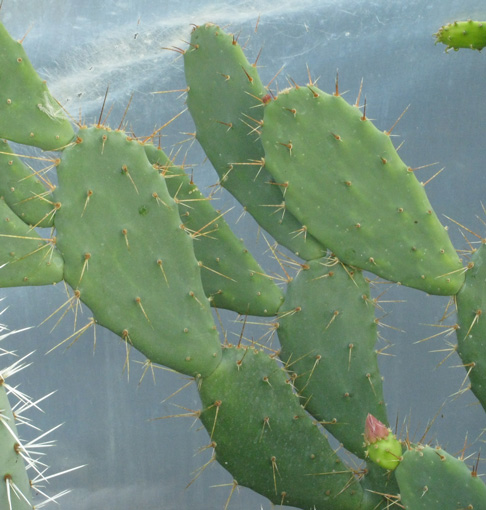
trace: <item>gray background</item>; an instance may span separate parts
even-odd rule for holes
[[[443,24],[456,19],[486,18],[477,0],[279,1],[144,1],[4,0],[0,17],[14,38],[21,38],[30,27],[24,46],[36,69],[46,79],[53,94],[77,120],[80,111],[85,123],[97,122],[105,90],[109,83],[108,107],[114,106],[108,124],[116,128],[131,94],[135,94],[127,117],[128,127],[140,136],[147,135],[185,108],[179,93],[155,94],[151,92],[185,88],[181,57],[163,47],[186,47],[192,23],[216,22],[239,34],[251,61],[263,47],[259,62],[263,82],[268,82],[283,65],[277,85],[287,87],[287,76],[302,84],[307,80],[306,64],[322,89],[332,93],[337,69],[341,91],[347,91],[346,99],[354,103],[362,77],[368,113],[380,129],[389,129],[405,108],[411,105],[394,131],[402,159],[412,168],[437,163],[416,173],[423,182],[444,166],[445,170],[427,186],[428,196],[458,249],[468,248],[457,226],[442,215],[448,216],[484,236],[486,216],[481,208],[486,182],[484,177],[485,55],[469,51],[444,53],[444,45],[435,46],[432,34]],[[173,404],[196,410],[200,406],[193,386],[166,402],[162,401],[187,382],[186,378],[157,368],[155,385],[149,373],[140,385],[143,357],[131,352],[130,381],[124,371],[125,349],[120,340],[98,327],[94,351],[92,329],[70,348],[61,347],[48,355],[44,353],[73,332],[73,316],[69,313],[51,334],[57,319],[9,339],[8,345],[20,354],[36,349],[33,365],[13,380],[33,398],[57,390],[42,406],[46,414],[35,413],[31,416],[42,430],[63,422],[63,427],[54,433],[58,445],[47,453],[52,472],[83,464],[87,467],[50,483],[49,494],[70,487],[73,492],[60,501],[62,509],[85,510],[94,508],[199,509],[223,508],[230,491],[231,476],[214,463],[187,489],[196,469],[208,460],[208,451],[196,454],[209,440],[204,430],[190,418],[158,420],[154,418],[186,412]],[[439,367],[449,343],[455,343],[454,335],[415,343],[435,333],[448,298],[427,297],[418,291],[392,286],[385,297],[383,322],[391,327],[381,327],[378,349],[390,344],[386,352],[393,355],[380,357],[390,421],[398,423],[399,434],[406,425],[417,440],[437,414],[427,438],[454,453],[461,451],[467,434],[470,454],[481,449],[485,415],[469,391],[454,399],[466,375],[455,354]],[[0,290],[9,308],[0,319],[12,329],[39,324],[67,299],[63,285],[52,287]],[[268,271],[280,271],[264,252],[266,248],[253,221],[246,215],[234,227]],[[168,153],[194,129],[187,112],[164,131],[162,143]],[[195,143],[188,158],[195,166],[195,179],[203,191],[217,179]],[[230,509],[271,508],[269,502],[241,487],[231,500]],[[234,314],[223,313],[224,325],[230,340],[242,330]],[[267,326],[246,326],[245,335],[258,340],[267,330]],[[221,192],[217,206],[223,210],[234,205],[231,198]],[[237,208],[228,215],[230,225],[238,219],[242,210]],[[78,327],[89,321],[90,311],[84,307]]]

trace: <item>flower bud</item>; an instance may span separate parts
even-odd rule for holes
[[[365,429],[364,438],[367,445],[372,444],[381,439],[385,439],[388,437],[390,430],[379,420],[372,415],[368,413],[365,424]]]

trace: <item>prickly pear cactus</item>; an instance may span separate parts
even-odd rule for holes
[[[387,133],[380,132],[358,108],[311,85],[282,91],[275,97],[263,84],[234,37],[211,23],[194,28],[184,59],[189,109],[196,125],[196,136],[219,175],[219,184],[227,188],[275,239],[307,262],[287,261],[300,272],[289,279],[285,293],[268,277],[186,173],[156,147],[103,125],[80,126],[77,135],[31,66],[21,46],[0,28],[0,78],[4,86],[0,92],[0,137],[63,153],[54,160],[59,187],[37,178],[4,143],[0,163],[0,286],[43,285],[63,280],[73,289],[74,299],[84,302],[93,311],[92,323],[105,326],[154,362],[196,379],[203,409],[190,415],[199,417],[208,433],[215,459],[233,475],[234,484],[249,487],[277,505],[289,505],[306,510],[383,510],[395,505],[411,510],[477,509],[486,506],[486,486],[463,463],[438,448],[401,442],[389,428],[375,346],[377,334],[373,300],[364,270],[428,293],[456,296],[460,324],[459,351],[470,376],[472,388],[484,405],[484,389],[482,312],[485,283],[482,247],[471,258],[467,273],[413,172],[401,161]],[[0,504],[11,510],[32,508],[29,483],[22,461],[13,414],[6,399],[5,380],[0,371],[0,451]],[[266,352],[258,343],[221,344],[210,305],[248,315],[277,316],[281,351]],[[444,29],[439,37],[451,47],[480,48],[481,23]],[[349,452],[367,460],[366,468],[351,468],[331,445],[324,428]],[[51,238],[41,237],[34,226],[54,226]],[[328,246],[333,256],[324,258]]]

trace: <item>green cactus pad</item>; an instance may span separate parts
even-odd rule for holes
[[[256,67],[250,64],[232,35],[224,33],[218,26],[207,24],[195,28],[191,37],[191,46],[184,54],[185,75],[189,87],[187,104],[196,126],[196,136],[219,176],[221,186],[228,190],[275,240],[304,259],[322,258],[326,250],[314,240],[285,207],[285,200],[280,186],[276,185],[271,176],[262,166],[263,150],[257,129],[263,117],[263,99],[268,92],[259,78]]]
[[[63,276],[63,260],[59,253],[49,241],[43,238],[16,216],[6,203],[4,199],[0,197],[0,287],[11,287],[33,285],[47,285],[59,282]]]
[[[92,311],[97,322],[115,332],[153,361],[189,375],[210,374],[220,361],[221,348],[209,305],[201,284],[200,270],[194,254],[191,238],[182,230],[177,205],[169,195],[164,179],[149,162],[142,145],[126,137],[124,133],[101,128],[87,128],[79,131],[77,142],[65,150],[58,171],[59,186],[54,196],[61,205],[55,217],[58,246],[65,260],[64,279],[80,293],[80,298]]]
[[[23,163],[19,157],[15,155],[8,144],[5,140],[0,140],[0,196],[4,198],[9,207],[27,224],[42,227],[50,227],[53,223],[53,214],[55,208],[49,196],[49,192],[46,187],[42,182],[35,174],[33,170]]]
[[[29,60],[21,43],[12,39],[3,25],[0,22],[0,137],[23,144],[36,146],[45,150],[55,150],[61,148],[71,141],[74,136],[73,128],[58,103],[52,97],[45,83],[37,74]]]
[[[335,260],[325,258],[311,262],[289,283],[285,301],[279,312],[278,334],[281,345],[281,358],[295,377],[295,386],[306,402],[306,409],[321,422],[346,448],[362,458],[366,455],[361,431],[369,412],[383,422],[387,423],[385,404],[375,348],[377,333],[374,304],[371,298],[369,285],[360,271],[345,266]]]
[[[344,263],[370,271],[383,278],[425,291],[431,294],[450,295],[457,293],[464,280],[461,263],[443,227],[432,209],[424,190],[412,171],[400,159],[388,135],[380,131],[354,106],[349,105],[342,97],[326,94],[313,86],[290,89],[266,105],[262,133],[266,166],[277,182],[286,184],[286,203],[291,212],[307,227],[309,232],[337,255]]]
[[[312,419],[305,412],[298,397],[293,393],[288,374],[267,354],[252,348],[227,347],[223,352],[223,361],[211,376],[202,380],[200,388],[203,410],[200,417],[215,446],[216,460],[227,469],[239,484],[250,488],[270,499],[275,505],[287,505],[305,509],[328,510],[353,510],[359,508],[363,493],[352,472],[344,466]]]
[[[9,401],[3,380],[0,374],[0,488],[0,508],[7,510],[31,510],[34,508],[31,503],[32,498],[30,482],[24,461],[19,453],[18,434],[13,413]],[[18,490],[12,489],[13,484]],[[11,486],[7,491],[7,484]]]
[[[466,20],[468,21],[457,21],[441,27],[435,35],[436,37],[436,44],[440,42],[447,46],[446,51],[452,48],[456,51],[462,48],[481,50],[486,46],[486,22],[480,21]]]
[[[390,431],[387,438],[377,440],[377,441],[371,444],[367,445],[367,457],[373,462],[384,469],[389,470],[395,470],[401,461],[402,455],[402,447],[400,442],[392,432]]]
[[[182,168],[173,165],[163,151],[151,145],[144,145],[149,161],[157,166],[166,179],[168,190],[178,203],[181,219],[187,232],[194,236],[194,252],[201,268],[201,276],[204,290],[212,306],[232,310],[242,315],[269,316],[275,315],[283,300],[283,294],[281,290],[263,270],[241,240],[236,237],[219,211],[215,210],[211,203],[199,190]]]
[[[395,472],[400,489],[401,503],[406,510],[477,510],[486,508],[486,487],[482,480],[473,474],[462,460],[457,459],[441,449],[427,446],[412,446],[404,453],[403,458]]]
[[[459,327],[456,331],[458,342],[457,351],[468,374],[471,385],[471,389],[480,402],[483,408],[486,409],[486,245],[483,244],[471,257],[464,285],[456,297],[458,323]]]

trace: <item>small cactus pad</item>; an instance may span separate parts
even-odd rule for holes
[[[436,44],[440,42],[447,46],[446,51],[452,48],[456,51],[462,48],[481,50],[486,46],[486,22],[480,21],[466,20],[468,21],[456,21],[440,28],[436,34]]]
[[[58,246],[65,260],[64,278],[92,311],[97,322],[118,334],[152,361],[189,375],[210,374],[218,364],[221,356],[221,348],[209,305],[201,284],[200,269],[194,255],[192,240],[182,229],[177,205],[169,195],[164,179],[147,159],[143,146],[120,131],[95,127],[80,129],[76,142],[65,149],[58,171],[59,186],[55,194],[60,207],[55,217]]]
[[[366,453],[368,459],[385,469],[393,471],[397,468],[402,458],[402,447],[400,442],[389,428],[373,416],[369,414],[365,422],[364,440],[367,448]]]
[[[395,472],[399,486],[401,498],[400,502],[405,510],[477,510],[486,508],[486,487],[482,480],[468,468],[463,461],[450,455],[442,449],[419,445],[421,446],[412,446],[403,454],[403,458]]]
[[[165,178],[168,190],[179,206],[179,213],[185,229],[194,240],[194,252],[201,269],[201,277],[204,290],[212,306],[232,310],[242,315],[271,316],[276,314],[283,300],[283,294],[281,290],[263,270],[241,240],[236,237],[220,212],[214,209],[209,199],[204,196],[181,167],[174,166],[164,152],[151,145],[144,145],[150,163],[156,166]]]
[[[27,224],[32,226],[49,227],[53,225],[53,215],[55,208],[49,196],[50,191],[32,169],[22,162],[21,158],[14,154],[8,144],[5,140],[0,140],[0,197],[3,197],[11,209]]]
[[[12,409],[11,409],[4,382],[0,372],[0,487],[0,508],[3,510],[32,510],[33,508],[31,501],[32,497],[31,490],[30,481],[26,471],[25,463],[20,454],[20,449],[19,438]]]
[[[375,305],[371,298],[369,285],[360,271],[345,266],[334,259],[311,260],[289,284],[284,303],[279,312],[279,326],[277,330],[281,346],[280,356],[289,371],[293,373],[295,387],[306,402],[306,409],[315,417],[349,450],[364,459],[365,453],[361,431],[368,413],[372,413],[382,421],[387,422],[381,378],[379,371],[375,346],[377,335],[377,325],[375,321]]]
[[[45,83],[37,74],[29,60],[21,43],[12,39],[3,25],[0,23],[0,137],[23,144],[36,146],[45,150],[54,150],[62,147],[71,141],[74,136],[73,128],[58,103],[52,97]]]
[[[225,33],[217,25],[207,24],[195,28],[191,37],[191,46],[184,54],[185,75],[189,87],[187,101],[188,107],[196,126],[196,136],[219,176],[221,186],[228,190],[275,240],[304,259],[311,259],[323,256],[325,251],[285,207],[285,202],[281,187],[275,184],[270,174],[263,167],[263,151],[258,132],[263,116],[263,102],[268,92],[258,76],[256,65],[251,65],[233,36]]]
[[[459,327],[456,331],[458,342],[457,351],[468,374],[471,385],[471,389],[480,402],[483,408],[486,409],[486,245],[482,244],[471,257],[465,279],[464,285],[456,296],[458,323]]]
[[[63,259],[50,241],[41,237],[38,233],[27,225],[9,208],[4,199],[0,197],[0,287],[11,287],[33,285],[47,285],[59,282],[63,276]]]
[[[266,166],[277,182],[285,184],[287,208],[307,227],[309,232],[336,254],[342,262],[370,271],[383,278],[425,291],[431,294],[450,295],[457,293],[464,280],[461,263],[444,228],[433,211],[422,185],[416,178],[413,171],[402,162],[395,149],[388,134],[380,131],[364,116],[358,107],[349,105],[341,96],[327,94],[310,85],[287,90],[266,105],[262,133]]]
[[[299,398],[293,393],[292,384],[287,373],[279,366],[276,360],[259,350],[243,347],[228,347],[223,350],[223,361],[210,377],[202,379],[200,389],[203,408],[200,417],[211,438],[218,462],[229,471],[238,484],[248,487],[270,499],[275,505],[287,505],[305,509],[325,510],[330,509],[359,509],[363,493],[352,472],[344,466],[316,424],[302,408]]]

